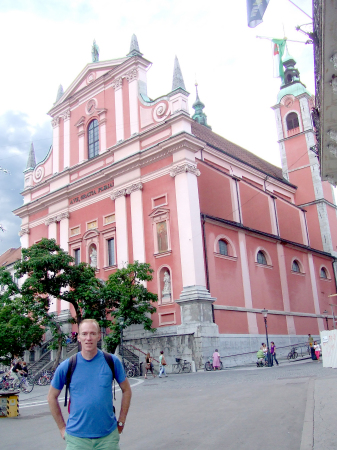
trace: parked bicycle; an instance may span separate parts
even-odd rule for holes
[[[212,371],[213,369],[213,358],[212,356],[206,361],[205,366],[205,370],[208,371]],[[221,360],[220,361],[220,370],[224,369],[223,368],[223,364]]]
[[[296,351],[297,349],[296,347],[292,347],[291,351],[288,353],[287,358],[288,360],[292,359],[296,359],[298,356],[298,352]]]
[[[125,368],[126,376],[129,378],[136,377],[140,376],[140,367],[128,361],[125,361]]]
[[[51,381],[53,378],[55,372],[51,370],[49,371],[45,370],[39,378],[37,382],[38,385],[43,386],[44,386],[51,383]]]
[[[191,372],[191,364],[189,361],[181,359],[182,358],[176,358],[176,360],[177,364],[172,365],[172,369],[174,373],[179,373],[184,372],[188,373]]]

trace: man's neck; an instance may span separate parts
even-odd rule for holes
[[[82,349],[81,352],[82,357],[86,360],[91,360],[97,355],[98,351],[97,347],[96,349],[93,350],[89,352]]]

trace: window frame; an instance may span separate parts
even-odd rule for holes
[[[100,134],[99,126],[99,122],[97,118],[92,118],[88,124],[87,129],[87,137],[88,155],[88,159],[92,159],[99,155],[99,132]],[[92,133],[93,133],[92,142],[90,142],[91,139],[90,134],[92,130]],[[95,140],[95,138],[96,131],[97,129],[97,135]],[[93,129],[89,129],[92,125]]]

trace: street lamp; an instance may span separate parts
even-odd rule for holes
[[[124,317],[122,316],[119,317],[120,333],[121,333],[120,340],[120,347],[121,349],[122,363],[124,369],[124,357],[123,340],[123,335]]]
[[[267,327],[267,318],[268,310],[264,309],[260,312],[263,314],[265,326],[266,333],[267,349],[267,357],[268,367],[271,367],[272,365],[271,356],[269,348],[268,332]]]
[[[325,317],[326,323],[327,330],[329,330],[328,323],[328,311],[326,310],[324,310],[323,315],[324,319]]]

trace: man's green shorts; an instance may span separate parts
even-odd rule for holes
[[[88,438],[80,438],[69,435],[65,432],[65,439],[67,443],[66,450],[94,450],[92,449],[99,450],[120,450],[119,441],[120,438],[117,427],[112,433],[104,437],[92,439]]]

